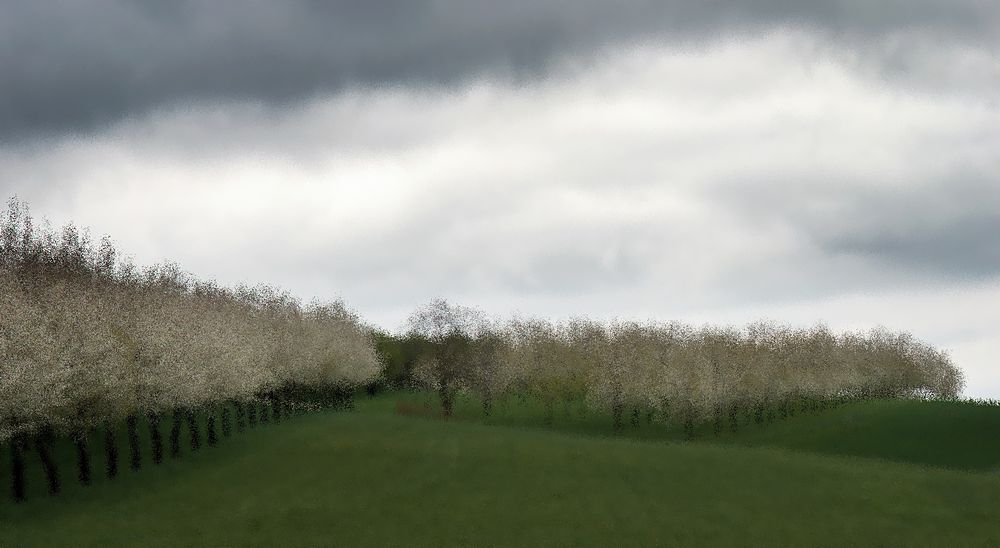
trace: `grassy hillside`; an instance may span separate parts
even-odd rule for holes
[[[733,441],[750,445],[761,445],[837,455],[850,455],[975,471],[1000,470],[1000,407],[954,402],[889,400],[854,403],[816,415],[805,415],[774,423],[765,428],[748,428],[733,437]]]
[[[381,398],[350,413],[322,413],[254,430],[215,449],[134,473],[125,469],[116,482],[103,482],[88,490],[72,489],[59,498],[35,497],[23,505],[0,504],[0,546],[344,545],[352,546],[701,544],[812,545],[987,545],[1000,543],[1000,474],[935,468],[861,458],[829,456],[747,444],[765,444],[824,451],[835,448],[836,429],[815,436],[805,422],[845,424],[844,415],[864,418],[873,411],[842,409],[819,416],[798,417],[765,430],[733,436],[730,444],[669,442],[611,438],[581,433],[401,417],[392,413],[394,398]],[[858,447],[878,456],[869,427],[854,427]],[[964,462],[970,468],[986,467],[985,451]],[[977,429],[975,438],[991,434]],[[899,438],[884,438],[891,447]]]
[[[698,426],[696,439],[700,442],[781,448],[830,455],[863,457],[971,471],[1000,470],[1000,418],[1000,407],[966,402],[899,400],[886,400],[854,401],[837,407],[816,412],[799,412],[788,418],[757,425],[750,417],[740,415],[738,432],[731,432],[727,419],[719,436],[714,433],[710,423]],[[677,424],[665,426],[655,421],[650,424],[643,413],[634,425],[629,416],[622,431],[614,434],[611,415],[588,410],[586,406],[557,404],[549,417],[540,402],[529,400],[510,400],[495,406],[489,418],[484,420],[479,401],[466,397],[456,404],[455,417],[461,420],[508,426],[540,428],[590,436],[606,436],[653,441],[684,441],[683,429]],[[361,404],[370,410],[386,413],[396,412],[429,417],[439,415],[436,396],[431,393],[403,393],[390,398],[381,398]]]

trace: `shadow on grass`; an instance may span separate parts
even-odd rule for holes
[[[452,419],[499,426],[547,430],[588,436],[613,437],[654,442],[691,442],[746,446],[772,447],[818,454],[867,458],[966,471],[1000,473],[1000,422],[1000,407],[970,402],[902,400],[875,400],[852,402],[836,408],[813,412],[800,412],[791,417],[758,423],[750,415],[740,415],[735,432],[728,425],[717,434],[711,423],[698,425],[691,440],[686,439],[682,426],[670,417],[628,414],[620,431],[615,431],[611,414],[588,409],[583,402],[572,402],[547,408],[537,400],[516,397],[496,402],[488,416],[484,415],[480,401],[464,395],[456,401]],[[442,419],[441,407],[433,393],[399,392],[381,396],[385,401],[368,401],[361,412],[389,412],[401,416],[428,419]]]

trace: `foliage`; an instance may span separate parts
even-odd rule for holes
[[[516,318],[504,323],[488,320],[482,313],[436,300],[412,315],[407,337],[422,336],[429,344],[413,370],[418,385],[439,391],[445,414],[450,415],[456,391],[466,390],[478,395],[487,415],[495,399],[514,393],[543,401],[549,418],[558,404],[583,400],[593,409],[611,412],[616,429],[620,429],[628,412],[634,422],[642,416],[683,422],[690,433],[697,424],[711,422],[717,434],[727,427],[736,428],[743,413],[755,413],[757,423],[785,417],[801,406],[818,407],[860,398],[953,398],[963,390],[963,375],[946,354],[904,333],[895,333],[879,328],[864,332],[833,333],[823,325],[805,329],[760,322],[742,328],[694,327],[678,323],[617,322],[606,325],[580,318],[559,324],[539,319]]]
[[[0,441],[45,428],[72,435],[138,415],[208,407],[223,401],[257,402],[288,386],[358,386],[378,376],[381,367],[369,332],[341,302],[302,304],[287,294],[267,286],[224,288],[210,281],[201,281],[168,263],[140,270],[122,259],[108,238],[95,247],[88,235],[71,225],[59,230],[37,227],[26,206],[12,199],[0,222]],[[129,453],[132,468],[141,465],[136,451]]]
[[[450,305],[444,299],[438,299],[413,313],[409,319],[410,334],[428,341],[427,350],[414,367],[414,375],[424,384],[438,391],[445,416],[451,415],[456,390],[469,382],[469,375],[472,371],[472,346],[480,327],[481,315],[478,311],[468,308]]]

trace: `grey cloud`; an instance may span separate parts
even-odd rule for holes
[[[1000,176],[991,180],[975,179],[943,182],[914,192],[880,192],[857,198],[851,208],[855,213],[854,223],[846,223],[835,230],[826,230],[819,234],[821,245],[831,253],[847,253],[869,257],[873,260],[928,274],[964,278],[995,278],[1000,274]]]
[[[955,275],[989,278],[1000,274],[1000,241],[996,238],[1000,231],[1000,214],[993,212],[949,222],[943,226],[927,226],[918,222],[910,222],[888,227],[881,232],[874,234],[848,234],[831,239],[827,244],[831,251],[866,255],[882,261],[894,261],[914,268]]]
[[[1000,179],[994,171],[956,171],[947,178],[939,175],[897,184],[875,184],[869,181],[847,181],[822,183],[795,181],[761,183],[724,187],[715,198],[726,204],[727,210],[756,224],[781,223],[800,235],[827,264],[832,264],[840,258],[872,269],[867,276],[854,279],[858,283],[869,283],[882,272],[880,283],[907,284],[948,280],[969,281],[1000,279]],[[842,286],[851,280],[841,279],[835,282]]]
[[[560,54],[586,54],[614,41],[632,42],[649,38],[708,39],[734,35],[741,30],[779,25],[801,26],[859,43],[893,32],[921,32],[956,40],[991,43],[1000,33],[1000,4],[975,0],[796,1],[792,0],[686,2],[682,1],[543,0],[510,2],[451,0],[342,0],[338,1],[290,0],[285,2],[202,0],[179,2],[100,0],[89,2],[43,2],[16,0],[0,8],[0,142],[69,131],[84,132],[130,116],[140,116],[151,109],[197,101],[245,99],[281,104],[354,85],[442,84],[487,73],[501,73],[518,78],[538,76]],[[889,50],[885,58],[896,67],[905,61],[908,72],[920,72],[918,64]]]

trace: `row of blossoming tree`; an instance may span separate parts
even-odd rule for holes
[[[12,199],[0,223],[0,443],[11,446],[15,498],[23,498],[23,480],[16,477],[28,444],[38,449],[49,476],[50,491],[58,491],[58,479],[47,449],[53,437],[68,436],[76,442],[81,482],[89,483],[88,435],[101,428],[109,432],[107,465],[111,476],[117,468],[113,432],[117,424],[127,423],[130,442],[136,443],[138,419],[151,425],[154,461],[162,458],[163,445],[158,426],[161,420],[174,421],[170,433],[170,453],[178,454],[180,423],[186,422],[194,447],[198,447],[196,415],[207,416],[208,442],[214,442],[216,423],[228,435],[234,414],[240,426],[267,412],[272,416],[343,401],[353,388],[377,376],[381,368],[369,330],[339,302],[304,306],[289,296],[266,286],[229,289],[198,280],[169,264],[140,270],[120,258],[107,238],[96,245],[71,225],[59,230],[35,225],[25,206]],[[132,445],[133,463],[138,450]]]
[[[179,455],[182,425],[194,450],[200,445],[200,424],[204,424],[209,445],[214,444],[217,423],[223,435],[257,421],[304,409],[343,404],[355,386],[368,383],[382,370],[370,330],[340,303],[302,305],[286,294],[265,286],[229,289],[198,280],[169,265],[140,270],[120,259],[107,239],[96,245],[72,226],[59,230],[35,227],[24,206],[13,200],[0,221],[0,443],[9,445],[15,498],[23,498],[23,457],[29,445],[37,450],[52,492],[58,491],[58,476],[50,450],[54,436],[74,440],[80,481],[90,481],[88,439],[103,430],[107,475],[117,474],[117,424],[126,424],[132,468],[139,466],[139,422],[148,425],[152,460],[159,463],[167,444],[170,455]],[[954,397],[962,390],[963,375],[942,352],[905,334],[883,330],[836,334],[823,327],[799,329],[758,322],[743,329],[695,328],[680,324],[619,322],[608,325],[584,319],[555,323],[537,319],[492,320],[480,312],[436,300],[410,318],[410,332],[396,350],[413,362],[390,365],[391,376],[411,379],[438,392],[445,415],[451,414],[458,392],[474,393],[486,414],[512,394],[541,400],[550,421],[555,406],[572,401],[609,414],[618,430],[627,416],[677,422],[690,436],[699,424],[736,428],[743,416],[761,422],[773,416],[860,397]],[[160,421],[170,423],[168,444],[160,438]]]
[[[681,324],[618,322],[607,325],[585,319],[556,323],[532,318],[497,322],[476,311],[437,300],[411,315],[409,337],[424,340],[427,346],[413,368],[413,378],[421,385],[438,391],[445,416],[451,414],[457,392],[463,391],[476,395],[483,404],[483,413],[489,414],[494,401],[513,395],[529,395],[543,402],[550,421],[553,408],[561,402],[585,402],[588,407],[610,413],[616,429],[621,428],[625,414],[680,422],[689,436],[699,423],[712,423],[716,432],[729,427],[735,429],[743,416],[762,422],[773,415],[786,416],[797,409],[813,408],[858,398],[883,397],[955,397],[963,390],[963,376],[946,354],[906,334],[879,329],[855,333],[834,333],[822,326],[801,329],[759,322],[742,329],[709,327],[697,328]]]

